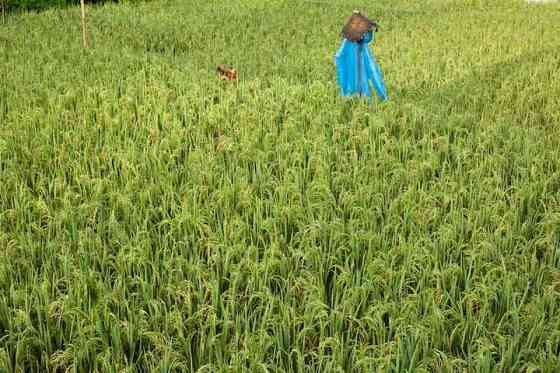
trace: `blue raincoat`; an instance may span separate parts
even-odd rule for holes
[[[341,46],[337,52],[335,57],[335,61],[337,72],[337,82],[340,87],[343,96],[348,96],[356,94],[363,95],[371,97],[370,82],[381,101],[386,101],[388,97],[381,70],[373,55],[370,51],[367,44],[374,40],[373,31],[368,31],[360,42],[353,42],[347,39],[344,39]]]

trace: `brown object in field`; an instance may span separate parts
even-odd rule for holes
[[[366,16],[355,10],[352,16],[348,20],[344,27],[343,26],[342,34],[345,38],[351,41],[356,42],[361,41],[366,33],[374,29],[377,31],[378,27],[377,23],[368,19]]]
[[[227,80],[236,80],[237,78],[237,70],[230,67],[226,65],[220,65],[217,67],[217,71],[220,77],[220,79]]]

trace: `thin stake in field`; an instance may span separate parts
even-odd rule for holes
[[[81,16],[82,30],[83,42],[84,48],[88,48],[87,36],[86,34],[85,7],[85,0],[81,0]]]

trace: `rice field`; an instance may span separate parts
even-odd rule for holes
[[[162,0],[145,3],[88,7],[89,50],[82,49],[79,7],[7,15],[0,31],[0,372],[560,372],[560,4],[537,5],[505,0],[345,1],[253,0],[225,1]],[[391,100],[385,103],[339,98],[333,57],[340,43],[340,29],[354,8],[362,9],[381,25],[372,48],[383,71]],[[240,72],[236,82],[218,81],[214,68],[224,62]]]

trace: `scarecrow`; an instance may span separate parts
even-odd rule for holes
[[[370,82],[373,87],[380,100],[384,101],[388,98],[381,70],[367,44],[373,41],[374,37],[374,31],[377,31],[377,24],[369,19],[358,11],[354,11],[352,15],[348,20],[342,31],[343,40],[342,44],[336,54],[335,59],[337,74],[337,81],[340,87],[343,96],[348,96],[356,94],[371,97]]]

